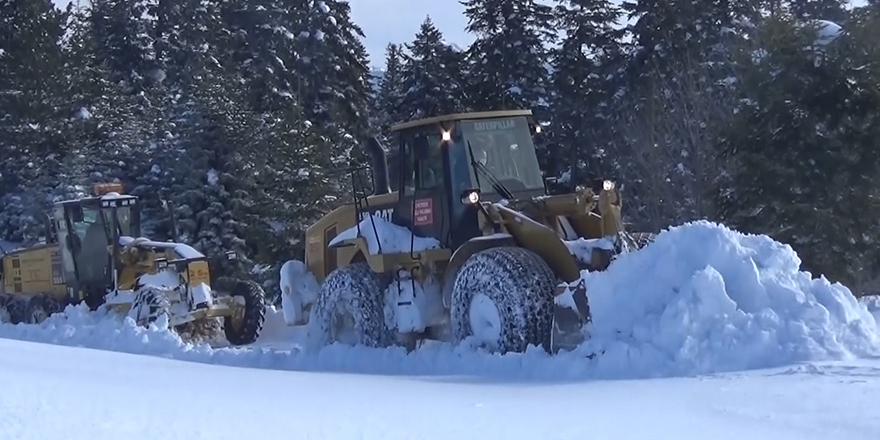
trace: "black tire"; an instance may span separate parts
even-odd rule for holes
[[[135,321],[138,326],[147,327],[151,324],[157,321],[160,316],[164,315],[170,317],[170,302],[166,293],[162,290],[152,287],[146,287],[139,290],[135,297],[129,314]]]
[[[474,334],[472,323],[471,307],[475,297],[482,305],[494,305],[494,309],[487,309],[492,313],[497,309],[499,322],[489,322],[489,336],[478,335],[477,342],[489,349],[500,353],[525,351],[529,345],[540,346],[549,352],[551,348],[552,324],[556,278],[549,266],[536,254],[523,248],[505,246],[487,249],[474,254],[460,268],[453,287],[451,314],[451,328],[455,343],[459,344]]]
[[[231,344],[237,346],[251,344],[258,340],[265,320],[266,306],[266,296],[264,291],[256,282],[240,280],[236,282],[232,290],[232,298],[239,296],[245,298],[245,305],[244,316],[239,321],[230,316],[224,318],[223,328],[227,341]]]
[[[379,275],[374,272],[367,263],[359,262],[335,269],[325,279],[313,308],[311,324],[322,344],[329,345],[338,342],[351,345],[362,345],[370,347],[387,347],[393,345],[396,340],[396,335],[385,322],[384,303],[384,291],[388,283],[382,281]],[[341,334],[338,330],[339,318],[351,316],[354,334],[348,335]]]
[[[61,302],[52,296],[46,295],[35,295],[28,300],[23,316],[21,317],[21,321],[29,324],[39,324],[43,322],[55,313],[60,313],[63,309]]]

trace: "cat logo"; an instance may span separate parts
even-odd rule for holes
[[[377,217],[390,222],[392,221],[392,217],[394,212],[394,208],[387,208],[385,209],[380,209],[372,212],[371,214],[375,217]],[[367,216],[367,212],[359,212],[359,220],[364,220]]]

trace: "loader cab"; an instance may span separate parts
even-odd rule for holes
[[[448,115],[400,124],[391,128],[397,143],[388,164],[391,189],[400,193],[399,207],[395,211],[396,223],[409,227],[418,235],[435,237],[446,247],[455,249],[469,239],[481,235],[476,205],[468,197],[489,201],[499,201],[506,198],[528,198],[545,195],[546,191],[532,137],[539,128],[534,124],[529,110],[513,110]]]
[[[94,196],[80,199],[56,203],[53,212],[53,221],[61,251],[65,278],[68,282],[68,295],[74,301],[102,298],[108,288],[113,286],[114,277],[110,270],[112,254],[109,245],[114,244],[118,245],[120,236],[131,236],[136,237],[140,235],[140,213],[137,197],[121,194],[113,190],[122,188],[114,185],[96,185]]]

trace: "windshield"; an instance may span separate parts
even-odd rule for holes
[[[464,145],[464,153],[467,157],[467,163],[470,163],[470,151],[473,151],[473,158],[480,163],[508,190],[514,193],[522,191],[543,189],[543,180],[527,121],[523,116],[489,120],[465,121],[460,122]],[[471,182],[479,182],[480,190],[485,193],[493,193],[497,192],[489,179],[471,166],[469,173]]]
[[[127,206],[119,207],[116,209],[119,226],[119,235],[128,236],[132,235],[131,224],[132,224],[131,213],[131,208]],[[111,221],[112,211],[108,211],[108,216],[107,218],[108,222]]]
[[[95,208],[83,207],[82,211],[83,215],[81,221],[73,221],[72,224],[73,232],[83,240],[89,227],[95,224],[98,220],[99,209]]]

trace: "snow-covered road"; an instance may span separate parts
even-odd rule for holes
[[[464,344],[430,343],[409,354],[403,348],[377,349],[341,346],[313,347],[302,330],[286,327],[281,311],[270,308],[260,341],[251,347],[225,348],[186,343],[165,328],[138,328],[131,319],[72,306],[39,325],[0,324],[0,440],[277,439],[443,439],[622,439],[851,440],[880,438],[880,327],[880,297],[857,301],[847,288],[798,270],[801,262],[791,248],[761,236],[747,236],[703,221],[661,233],[649,248],[617,259],[606,272],[584,274],[593,314],[592,337],[575,351],[551,356],[539,349],[499,357]],[[591,361],[587,354],[602,353]]]
[[[880,391],[880,361],[837,363],[822,367],[812,365],[709,377],[619,381],[582,381],[562,383],[499,381],[461,377],[410,377],[279,371],[210,365],[89,349],[0,339],[0,438],[7,440],[125,440],[322,439],[440,440],[463,439],[636,439],[791,440],[877,439],[880,423],[875,409]]]

